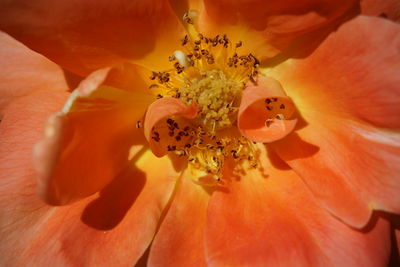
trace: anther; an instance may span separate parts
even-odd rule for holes
[[[194,24],[195,22],[195,20],[197,16],[197,12],[193,10],[192,10],[188,12],[183,15],[183,21],[189,24]]]
[[[184,46],[188,43],[189,37],[188,39],[188,35],[185,35],[181,40],[182,47],[183,46]]]

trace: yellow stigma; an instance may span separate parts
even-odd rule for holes
[[[169,140],[166,145],[168,152],[187,157],[190,170],[194,176],[211,175],[219,182],[225,159],[230,158],[239,163],[248,162],[251,167],[256,168],[258,164],[258,152],[253,143],[240,135],[236,125],[237,114],[241,99],[243,89],[248,81],[255,81],[258,74],[259,60],[252,54],[239,55],[239,51],[244,42],[232,43],[225,34],[212,37],[206,37],[194,29],[195,20],[194,13],[188,12],[183,19],[188,25],[189,35],[185,35],[181,40],[182,48],[174,52],[169,58],[172,66],[170,70],[158,72],[152,72],[150,79],[156,82],[149,87],[159,98],[166,97],[172,97],[177,98],[189,105],[194,102],[199,108],[197,118],[190,120],[173,117],[166,118],[165,125],[162,130],[152,131],[152,139],[161,144],[161,139],[165,137]]]

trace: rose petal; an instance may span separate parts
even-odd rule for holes
[[[54,90],[67,91],[68,87],[65,81],[62,70],[56,65],[42,56],[32,51],[8,35],[0,31],[0,56],[1,60],[0,87],[0,118],[2,117],[5,106],[18,97],[24,96],[35,90],[51,89]]]
[[[103,265],[113,265],[124,266],[133,265],[147,248],[153,237],[163,210],[170,198],[178,175],[168,159],[156,159],[149,150],[137,154],[132,160],[136,163],[129,166],[109,185],[97,195],[65,207],[51,207],[44,204],[35,194],[35,181],[32,168],[30,166],[32,145],[41,136],[42,121],[49,113],[55,111],[64,99],[53,92],[45,93],[41,92],[14,102],[9,107],[6,114],[13,114],[13,116],[6,116],[0,127],[1,140],[7,141],[0,146],[1,191],[0,214],[1,263],[5,265],[17,265],[21,266],[32,265],[40,266],[45,265],[57,266],[74,265],[96,266]],[[19,111],[23,107],[28,107],[32,118]],[[31,104],[41,102],[41,108]],[[161,168],[154,168],[155,163]],[[86,255],[82,258],[82,250]]]
[[[288,0],[284,1],[267,1],[257,0],[249,1],[205,0],[204,7],[201,11],[199,26],[201,31],[214,35],[224,33],[236,41],[241,40],[260,58],[270,57],[275,55],[286,48],[298,37],[331,24],[350,11],[357,1],[352,0],[330,1],[326,1],[322,4],[319,0],[299,1]]]
[[[396,0],[364,0],[360,2],[361,6],[361,10],[362,14],[376,16],[380,16],[391,19],[391,20],[399,22],[400,20],[400,2]]]
[[[204,226],[206,219],[206,213],[208,201],[210,197],[202,187],[194,183],[187,177],[184,174],[177,188],[176,194],[173,200],[166,216],[152,244],[150,252],[148,265],[151,266],[207,266],[205,260],[204,237]]]
[[[283,138],[293,130],[298,120],[285,120],[291,117],[294,111],[294,106],[291,100],[285,94],[279,82],[271,78],[265,77],[260,77],[256,86],[250,83],[243,93],[238,115],[238,127],[242,135],[251,141],[269,143]]]
[[[173,137],[168,135],[168,125],[163,119],[167,118],[171,116],[176,116],[191,119],[196,117],[198,108],[196,104],[193,101],[192,105],[188,106],[184,103],[178,99],[169,97],[170,98],[162,98],[154,102],[150,105],[146,114],[144,128],[144,133],[146,138],[150,145],[151,149],[156,156],[161,157],[167,153],[167,144],[172,144]]]
[[[113,87],[101,85],[107,76],[108,70],[101,70],[94,73],[81,83],[80,87],[72,93],[69,99],[61,112],[54,115],[49,119],[46,126],[45,137],[34,149],[35,167],[39,174],[39,192],[46,202],[56,205],[67,204],[92,194],[103,188],[124,168],[128,161],[129,148],[138,141],[135,137],[135,124],[143,115],[147,106],[153,99],[152,95],[146,92],[139,80],[133,86],[140,87],[133,91],[120,90]]]
[[[400,128],[400,107],[399,103],[400,93],[398,86],[400,78],[397,74],[400,69],[400,52],[400,25],[378,18],[361,16],[342,26],[339,31],[333,34],[309,57],[301,60],[290,60],[271,70],[268,74],[280,82],[288,95],[295,101],[295,105],[305,110],[316,110],[336,116],[357,118],[373,124],[378,127],[393,128]]]
[[[179,43],[179,39],[183,32],[183,28],[170,8],[168,1],[133,1],[120,0],[111,2],[103,0],[99,1],[87,0],[76,2],[67,1],[57,2],[46,0],[32,2],[28,4],[24,0],[12,1],[2,0],[0,6],[1,17],[0,22],[1,28],[31,48],[41,53],[63,67],[79,74],[86,75],[94,70],[117,64],[128,59],[137,59],[150,64],[156,59],[165,58],[167,63],[168,55],[172,53]]]
[[[375,126],[396,129],[400,128],[400,79],[398,74],[400,70],[400,26],[384,19],[369,17],[359,17],[341,27],[338,32],[329,37],[310,57],[303,60],[292,60],[272,70],[269,74],[281,82],[287,93],[295,102],[306,122],[303,129],[296,132],[303,142],[295,142],[296,136],[289,137],[272,145],[278,153],[304,180],[325,207],[331,212],[354,227],[363,227],[368,221],[373,209],[380,209],[399,213],[400,199],[397,193],[400,189],[399,175],[400,151],[399,145],[400,137],[396,132],[372,127]],[[320,148],[317,154],[303,155],[310,143]]]
[[[299,178],[295,174],[292,170],[279,170],[264,162],[265,174],[263,175],[257,170],[250,170],[238,180],[232,177],[227,185],[228,192],[216,191],[210,200],[208,211],[206,229],[206,238],[207,260],[210,265],[223,266],[383,266],[388,262],[390,250],[390,243],[389,224],[384,220],[378,220],[372,229],[360,232],[349,227],[334,218],[321,207]]]

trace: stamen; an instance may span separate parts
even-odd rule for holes
[[[240,55],[239,50],[244,45],[241,40],[233,44],[225,34],[208,37],[196,31],[197,12],[190,11],[184,15],[183,19],[187,24],[189,35],[185,35],[181,40],[182,48],[174,52],[168,59],[173,66],[172,70],[161,72],[152,72],[150,79],[157,83],[149,87],[156,94],[157,98],[168,97],[176,98],[188,105],[194,103],[199,107],[197,117],[193,119],[185,119],[173,116],[165,119],[154,127],[151,132],[151,139],[168,152],[187,158],[190,170],[195,176],[210,175],[217,182],[221,180],[224,163],[227,158],[234,160],[240,168],[245,163],[252,168],[258,168],[258,151],[255,145],[240,134],[236,126],[237,114],[244,86],[249,81],[256,81],[258,74],[259,60],[251,54]],[[266,109],[279,109],[273,106],[269,106],[275,99],[265,99]],[[284,109],[284,105],[280,104],[279,108]]]

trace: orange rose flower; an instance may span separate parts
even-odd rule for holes
[[[399,234],[400,192],[400,27],[396,22],[400,14],[398,1],[315,0],[293,1],[242,0],[238,1],[217,0],[59,1],[42,0],[30,2],[15,0],[0,3],[0,53],[2,59],[0,73],[0,171],[0,263],[7,266],[141,266],[381,266],[398,263],[396,238]]]

